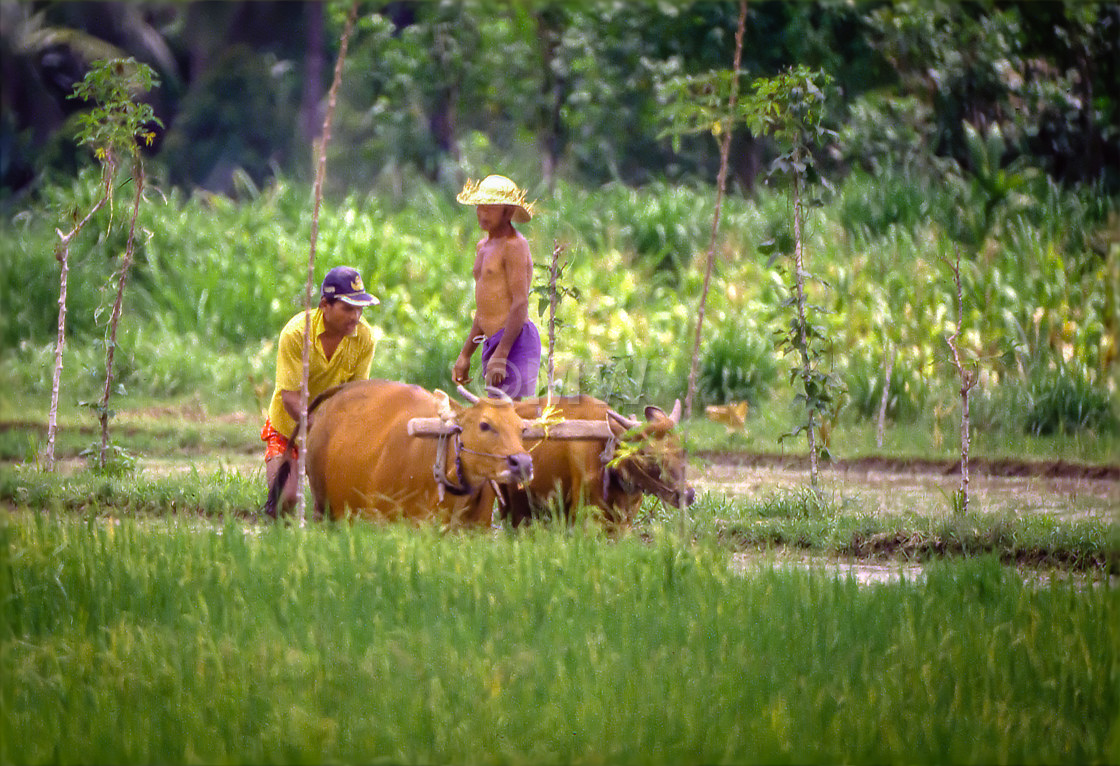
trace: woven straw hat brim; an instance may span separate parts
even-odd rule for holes
[[[531,220],[534,213],[534,204],[526,201],[526,194],[508,179],[498,176],[490,176],[480,182],[467,181],[462,190],[456,197],[457,202],[466,205],[510,205],[516,208],[512,219],[516,222],[523,223]]]

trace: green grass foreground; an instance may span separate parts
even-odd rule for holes
[[[0,518],[4,562],[0,569],[0,763],[304,762],[501,763],[741,763],[776,762],[1035,763],[1120,761],[1120,589],[1089,580],[1027,581],[991,557],[930,565],[922,576],[874,586],[794,568],[734,569],[727,549],[702,543],[685,546],[655,524],[647,541],[541,528],[524,534],[440,534],[437,530],[375,525],[252,525],[239,518],[114,519],[6,510]]]

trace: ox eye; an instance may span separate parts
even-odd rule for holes
[[[494,429],[487,421],[482,421],[479,425],[480,431],[484,432],[488,432]]]

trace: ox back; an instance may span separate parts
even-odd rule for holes
[[[307,439],[308,475],[317,511],[338,519],[353,514],[369,518],[431,520],[445,523],[490,525],[493,497],[488,481],[515,481],[528,478],[532,464],[521,442],[522,423],[511,403],[484,399],[466,409],[449,400],[445,394],[430,392],[418,386],[383,380],[351,382],[321,404],[315,416]],[[461,432],[447,441],[408,435],[408,422],[411,418],[452,417]],[[442,491],[433,474],[441,452],[450,478],[442,487],[454,487],[455,492]],[[454,453],[461,440],[462,454]]]

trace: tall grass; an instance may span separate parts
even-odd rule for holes
[[[819,762],[998,763],[1117,760],[1120,594],[1113,588],[1026,584],[990,559],[930,569],[922,580],[865,588],[851,580],[778,569],[738,575],[716,547],[684,547],[657,531],[652,545],[545,531],[519,536],[459,535],[372,525],[247,529],[232,520],[212,527],[128,521],[114,523],[6,513],[0,531],[7,560],[1,569],[0,761],[9,762],[275,762],[668,763]]]

